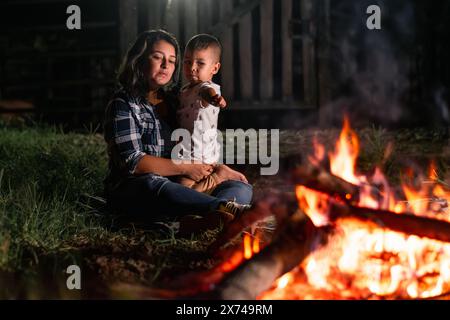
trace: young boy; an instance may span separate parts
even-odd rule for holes
[[[204,34],[199,34],[190,39],[185,49],[183,64],[183,74],[188,83],[180,90],[180,106],[177,112],[178,123],[180,127],[188,130],[191,135],[190,141],[181,141],[181,158],[211,164],[216,164],[220,157],[220,145],[217,140],[217,128],[218,116],[220,108],[226,106],[226,103],[220,92],[220,86],[212,82],[213,76],[218,73],[221,65],[220,62],[222,47],[218,39],[210,35]],[[195,189],[201,192],[211,192],[217,184],[215,174],[213,173],[198,183],[188,178],[181,178],[179,182],[184,185]]]

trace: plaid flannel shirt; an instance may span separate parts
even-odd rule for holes
[[[117,92],[107,106],[104,127],[104,137],[107,144],[109,159],[109,174],[105,181],[107,189],[110,189],[117,185],[125,178],[134,174],[137,165],[141,158],[146,154],[160,157],[164,154],[164,141],[161,136],[161,124],[152,107],[145,99],[132,97],[122,90]]]

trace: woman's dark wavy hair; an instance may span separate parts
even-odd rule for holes
[[[139,35],[133,45],[129,48],[127,53],[123,60],[118,73],[118,81],[121,87],[134,97],[146,97],[149,91],[148,73],[149,67],[149,55],[155,43],[161,40],[163,40],[173,45],[176,53],[176,60],[175,69],[170,82],[163,87],[164,91],[168,91],[177,85],[179,80],[181,59],[179,44],[173,35],[163,30],[151,30],[143,32]]]

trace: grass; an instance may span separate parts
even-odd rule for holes
[[[73,263],[93,270],[97,277],[94,282],[114,280],[152,284],[160,280],[171,270],[203,267],[207,268],[210,262],[202,253],[215,234],[210,232],[188,239],[177,239],[171,227],[165,227],[160,230],[146,230],[129,225],[119,228],[111,228],[112,220],[103,215],[103,181],[107,171],[107,156],[102,136],[93,132],[81,134],[64,132],[54,127],[37,127],[13,128],[0,125],[0,298],[30,297],[37,297],[56,297],[49,293],[36,293],[29,286],[36,288],[38,282],[48,286],[55,273],[64,276],[62,269]],[[25,286],[25,294],[10,288]]]
[[[97,135],[63,134],[52,128],[41,129],[37,128],[15,129],[3,127],[0,131],[0,267],[4,270],[20,270],[36,263],[39,254],[53,252],[65,245],[76,235],[86,233],[93,234],[106,232],[101,223],[101,219],[95,216],[96,210],[92,204],[101,196],[102,180],[106,171],[106,157],[101,138]]]

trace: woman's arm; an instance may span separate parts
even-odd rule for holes
[[[135,175],[150,173],[158,174],[164,176],[185,175],[193,180],[198,181],[209,175],[213,169],[212,165],[187,163],[176,163],[169,159],[149,155],[144,153],[138,125],[135,122],[132,112],[126,98],[113,100],[108,107],[105,128],[105,139],[114,151],[117,158],[116,160],[124,165],[130,174]]]
[[[134,174],[139,175],[148,173],[152,173],[164,176],[184,175],[195,181],[199,181],[210,174],[213,169],[212,165],[205,164],[183,163],[176,163],[170,159],[163,158],[149,155],[145,155],[140,159],[135,168]]]

